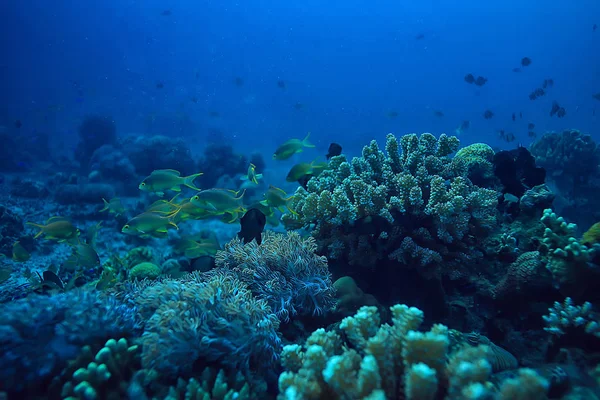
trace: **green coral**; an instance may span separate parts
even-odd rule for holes
[[[354,316],[345,318],[338,327],[343,331],[345,340],[339,333],[319,329],[312,333],[303,345],[292,344],[284,347],[281,358],[285,371],[279,377],[279,399],[400,399],[417,400],[442,398],[445,392],[448,399],[480,399],[484,398],[507,399],[545,398],[549,383],[534,371],[525,369],[518,371],[516,379],[512,377],[495,386],[490,380],[493,370],[492,364],[496,358],[490,346],[484,345],[451,347],[450,333],[446,325],[434,324],[428,332],[418,331],[424,317],[419,309],[402,305],[391,306],[392,324],[381,323],[381,318],[375,307],[362,307]]]
[[[584,245],[581,241],[575,238],[577,231],[577,224],[567,223],[562,217],[558,217],[551,209],[545,209],[541,221],[545,227],[544,234],[540,251],[547,258],[547,267],[550,271],[561,292],[567,296],[584,297],[585,292],[591,289],[600,282],[597,270],[600,253],[600,245],[596,244],[588,246]]]
[[[469,235],[495,225],[497,191],[476,186],[467,178],[468,164],[463,157],[450,157],[459,147],[458,138],[441,135],[439,139],[427,133],[420,136],[413,134],[402,136],[400,140],[390,133],[387,137],[385,154],[374,141],[364,148],[361,157],[356,157],[349,161],[343,156],[333,157],[327,170],[320,175],[309,180],[306,189],[298,188],[289,205],[296,215],[286,214],[282,218],[302,221],[306,226],[315,227],[314,234],[323,247],[328,247],[331,259],[347,253],[350,263],[359,263],[363,265],[375,265],[381,255],[386,256],[397,250],[392,258],[400,259],[427,252],[429,263],[442,258],[449,252],[444,248],[451,243],[455,246]],[[375,217],[388,221],[394,227],[380,233],[378,249],[387,251],[373,251],[363,239],[353,237],[347,228],[369,217]],[[402,229],[401,221],[407,218],[420,221],[427,232],[422,231],[418,234]],[[471,154],[487,160],[489,154],[482,148],[474,147],[471,152],[464,150],[462,155]],[[412,243],[401,245],[402,240],[408,235]],[[467,254],[469,246],[464,246]]]
[[[130,269],[135,266],[141,263],[146,262],[157,264],[156,256],[152,248],[145,246],[141,246],[131,249],[126,255],[123,259],[123,264],[126,268]]]
[[[150,262],[143,262],[138,264],[131,268],[129,272],[129,279],[134,280],[140,280],[147,279],[152,280],[158,278],[161,274],[161,268],[154,264]]]
[[[242,374],[238,371],[232,378],[228,378],[224,370],[220,370],[217,372],[211,368],[206,368],[202,373],[199,380],[194,378],[187,380],[179,378],[177,386],[171,387],[168,394],[164,399],[169,400],[199,399],[212,400],[243,400],[262,399],[266,397],[266,384],[250,384]]]
[[[478,184],[490,183],[494,178],[494,171],[493,160],[495,153],[489,145],[482,143],[476,143],[460,149],[455,156],[455,160],[463,160],[468,171],[468,177],[470,179]]]
[[[112,339],[108,340],[103,348],[99,350],[92,360],[74,371],[71,380],[64,384],[61,396],[66,399],[82,399],[89,400],[101,398],[121,398],[125,396],[128,383],[139,366],[139,356],[140,350],[137,345],[130,345],[126,339],[122,338],[118,340]],[[78,361],[80,363],[91,355],[89,347],[85,347]]]

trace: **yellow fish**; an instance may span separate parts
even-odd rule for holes
[[[114,198],[109,201],[105,200],[107,199],[102,198],[102,199],[104,203],[104,208],[99,211],[101,212],[108,211],[109,214],[114,214],[117,216],[124,214],[126,210],[121,201],[119,198]]]
[[[238,197],[239,192],[225,189],[208,189],[200,192],[190,199],[190,203],[200,208],[204,208],[211,212],[214,215],[220,215],[227,214],[231,215],[231,220],[235,221],[239,213],[245,212],[243,201],[244,192]]]
[[[193,181],[203,173],[199,173],[185,177],[180,176],[180,172],[172,169],[164,169],[154,171],[140,183],[139,190],[156,193],[160,196],[164,195],[164,190],[170,190],[178,192],[181,191],[180,185],[184,185],[194,190],[201,190],[194,185]]]
[[[180,209],[180,204],[174,202],[179,195],[179,193],[169,201],[165,200],[158,200],[151,204],[145,212],[161,213],[166,214],[170,214]]]
[[[28,251],[21,245],[19,241],[17,241],[13,244],[12,255],[12,259],[19,262],[25,262],[29,260],[30,259],[30,255]]]
[[[78,267],[85,268],[92,268],[96,267],[100,265],[100,261],[99,257],[97,253],[92,245],[84,242],[80,242],[77,244],[70,244],[73,248],[73,252],[71,256],[67,259],[63,265],[63,267],[70,271],[75,271]]]
[[[308,175],[313,175],[313,163],[306,163],[302,162],[304,163],[299,163],[293,166],[288,173],[286,177],[286,182],[295,182],[304,177]]]
[[[240,179],[244,181],[248,181],[256,185],[258,185],[258,180],[262,178],[262,174],[257,174],[256,171],[256,167],[255,165],[251,163],[248,168],[247,174],[246,176],[242,176]]]
[[[198,258],[202,256],[214,256],[220,248],[219,244],[216,242],[211,240],[198,242],[190,238],[183,238],[174,246],[174,250],[178,253],[182,253],[188,258]]]
[[[169,228],[174,229],[179,229],[177,225],[171,220],[177,213],[177,211],[171,214],[163,215],[156,213],[143,213],[131,219],[122,227],[122,233],[135,236],[147,237],[152,236],[162,238],[167,236],[167,231]]]
[[[44,234],[46,239],[52,240],[56,240],[60,242],[76,239],[80,232],[67,218],[55,216],[57,217],[52,217],[46,221],[46,225],[37,224],[30,222],[26,224],[39,228],[41,230],[33,237],[36,238]]]
[[[316,147],[308,141],[310,135],[310,131],[303,140],[295,139],[291,139],[287,141],[276,149],[275,153],[273,155],[273,159],[278,160],[284,160],[288,159],[297,153],[302,152],[304,147],[309,148]]]
[[[288,206],[289,201],[295,197],[293,195],[286,198],[287,194],[281,189],[271,185],[267,191],[264,195],[264,200],[260,202],[263,205],[268,206],[283,212],[286,208],[292,213],[296,214],[297,213]]]

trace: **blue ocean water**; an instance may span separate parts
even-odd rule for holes
[[[202,398],[357,399],[363,398],[474,399],[600,398],[599,379],[600,191],[600,1],[348,0],[315,1],[222,0],[5,0],[0,9],[0,398]],[[461,376],[460,361],[477,370],[478,378]],[[342,156],[326,157],[332,143],[340,145]]]

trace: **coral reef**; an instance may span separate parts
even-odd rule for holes
[[[139,368],[139,358],[140,348],[136,345],[130,346],[126,339],[122,338],[117,340],[110,338],[94,357],[89,346],[84,346],[80,355],[75,362],[69,366],[73,371],[70,378],[63,386],[61,393],[61,398],[82,399],[113,398],[123,398],[127,393],[128,385],[134,374]]]
[[[80,163],[81,167],[85,169],[89,168],[89,163],[94,151],[102,146],[115,143],[117,139],[116,126],[113,120],[109,117],[95,116],[87,116],[82,122],[78,129],[79,139],[79,143],[75,149],[74,158]]]
[[[551,272],[558,287],[563,294],[577,299],[584,298],[592,299],[597,297],[598,289],[600,282],[600,244],[593,244],[590,248],[574,237],[577,231],[577,225],[565,221],[550,209],[546,209],[541,219],[546,228],[545,229],[540,250],[547,260],[547,267]]]
[[[600,149],[591,136],[576,130],[566,130],[561,133],[547,133],[531,145],[530,150],[537,163],[548,171],[548,178],[555,182],[561,193],[568,195],[577,196],[578,186],[586,185],[592,177],[599,173],[600,159]]]
[[[176,139],[164,136],[128,136],[121,140],[119,147],[129,160],[134,167],[137,174],[144,176],[151,174],[154,170],[165,169],[174,169],[179,171],[183,175],[187,175],[195,173],[195,164],[190,151],[185,141],[181,139]]]
[[[142,346],[142,364],[144,368],[152,368],[168,376],[190,376],[199,362],[210,362],[228,370],[237,370],[245,374],[250,373],[250,368],[257,368],[266,374],[277,364],[280,347],[280,340],[277,331],[280,322],[264,300],[255,299],[244,283],[229,274],[216,273],[208,277],[193,272],[180,280],[167,279],[152,285],[143,282],[132,299],[138,305],[141,315],[146,322],[140,342]]]
[[[39,295],[31,295],[25,299],[19,300],[2,305],[0,311],[2,318],[0,322],[0,341],[2,348],[0,355],[0,389],[8,392],[26,390],[33,391],[36,387],[43,386],[52,375],[61,369],[68,360],[74,358],[82,345],[92,345],[96,342],[104,343],[108,339],[114,337],[130,337],[135,335],[139,325],[133,308],[119,301],[114,296],[104,296],[91,290],[78,289],[50,297]]]
[[[224,246],[224,250],[218,251],[215,258],[217,267],[221,270],[228,270],[239,279],[247,284],[252,293],[259,299],[264,300],[279,317],[286,320],[295,315],[321,315],[332,310],[335,305],[334,292],[326,258],[315,254],[317,247],[314,238],[304,238],[294,231],[283,234],[268,231],[263,234],[262,244],[258,245],[255,240],[245,245],[241,239],[235,238]]]
[[[468,166],[467,157],[449,157],[459,146],[458,138],[443,135],[438,139],[427,133],[420,136],[413,134],[403,136],[399,141],[391,134],[387,135],[386,155],[379,149],[375,141],[363,148],[363,155],[348,162],[344,156],[332,157],[327,170],[308,181],[307,190],[299,187],[290,203],[295,215],[286,214],[283,219],[298,219],[308,226],[315,226],[313,234],[323,252],[330,259],[366,266],[375,266],[378,261],[388,258],[409,265],[417,266],[426,275],[437,275],[441,273],[439,266],[441,261],[463,263],[478,256],[474,235],[483,236],[487,230],[495,225],[497,194],[495,190],[477,187],[467,178]]]
[[[249,161],[253,162],[259,172],[264,168],[264,162],[261,157],[256,156],[250,161],[244,156],[239,154],[234,153],[232,146],[227,144],[218,144],[214,143],[206,146],[202,156],[198,162],[198,170],[205,173],[198,180],[200,186],[204,188],[215,187],[219,179],[227,176],[232,177],[239,174],[244,174],[247,170]]]
[[[549,386],[548,381],[532,369],[521,369],[515,376],[494,385],[491,381],[493,355],[489,345],[461,346],[451,350],[448,328],[442,325],[433,325],[428,332],[417,331],[423,320],[423,313],[416,308],[403,305],[391,306],[392,324],[381,324],[380,316],[375,307],[363,307],[352,317],[345,318],[340,325],[340,330],[345,334],[346,344],[340,334],[319,329],[309,337],[304,345],[289,345],[284,347],[282,354],[282,363],[286,371],[281,374],[279,379],[280,399],[291,399],[433,399],[445,392],[449,398],[479,399],[483,398],[510,399],[544,399]]]
[[[13,245],[20,237],[24,231],[23,221],[13,212],[8,208],[3,205],[0,205],[0,253],[11,257]]]

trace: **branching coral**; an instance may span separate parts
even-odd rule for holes
[[[427,332],[417,331],[423,319],[423,313],[416,308],[403,305],[391,306],[392,324],[381,324],[380,317],[375,307],[362,307],[355,316],[344,318],[339,328],[344,332],[347,344],[338,333],[318,329],[308,338],[304,346],[294,345],[285,346],[282,353],[282,363],[286,371],[281,374],[279,379],[280,399],[396,399],[419,400],[440,398],[446,392],[449,399],[480,399],[484,398],[509,399],[544,398],[548,385],[546,380],[532,370],[522,370],[516,379],[523,385],[519,390],[518,385],[504,386],[513,382],[504,381],[498,390],[489,380],[492,373],[493,354],[489,346],[462,346],[451,352],[448,328],[442,325],[435,325]],[[521,380],[520,375],[526,375],[531,384]]]
[[[600,244],[593,244],[590,248],[574,237],[577,231],[577,225],[565,221],[562,217],[558,217],[551,209],[546,209],[541,219],[542,223],[546,226],[540,250],[547,259],[547,267],[551,272],[556,283],[561,291],[567,296],[583,296],[586,292],[600,284],[599,266],[600,260]]]
[[[326,258],[315,253],[317,246],[313,238],[304,238],[294,232],[283,234],[268,231],[263,234],[262,244],[259,246],[255,241],[245,244],[237,237],[224,246],[224,250],[217,252],[215,259],[217,267],[229,269],[242,281],[246,283],[254,295],[260,299],[264,299],[279,317],[286,320],[292,315],[319,315],[330,311],[335,305],[334,291]]]
[[[125,338],[117,340],[111,338],[86,365],[82,365],[73,372],[72,377],[63,387],[61,397],[71,399],[88,399],[124,397],[128,383],[139,366],[139,347],[135,345],[130,346]],[[77,361],[82,362],[91,350],[86,346],[82,354]]]
[[[555,302],[553,307],[548,309],[549,314],[542,317],[547,325],[544,329],[552,334],[560,336],[565,334],[567,330],[572,329],[580,328],[589,334],[600,338],[600,316],[594,312],[590,303],[586,302],[579,306],[574,305],[571,298],[566,298],[563,303]]]
[[[332,157],[327,171],[307,182],[307,189],[298,188],[290,205],[303,224],[316,226],[314,235],[328,256],[335,259],[346,256],[349,262],[373,266],[380,259],[389,257],[407,263],[426,265],[443,260],[465,260],[475,254],[468,246],[470,235],[479,234],[495,224],[497,191],[476,187],[467,177],[469,165],[465,157],[449,157],[459,148],[458,138],[441,135],[439,139],[428,133],[418,136],[414,134],[402,136],[399,142],[392,134],[387,135],[386,154],[380,151],[375,141],[364,147],[362,155],[349,162],[344,156]]]
[[[279,322],[265,301],[255,299],[244,283],[233,276],[223,273],[216,273],[208,277],[195,273],[188,275],[181,280],[167,280],[151,285],[147,285],[134,296],[142,314],[147,320],[144,332],[140,340],[142,347],[142,365],[146,368],[153,368],[169,376],[187,375],[192,372],[194,364],[199,361],[216,363],[223,368],[240,370],[244,373],[249,373],[251,367],[260,369],[266,372],[276,364],[280,347],[280,340],[277,333]]]

